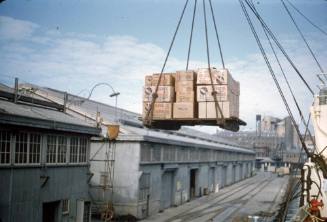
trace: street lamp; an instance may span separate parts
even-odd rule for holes
[[[108,96],[112,97],[115,97],[115,108],[114,117],[116,122],[117,120],[117,101],[118,97],[120,94],[120,92],[116,92],[110,84],[105,82],[100,82],[93,86],[88,97],[86,98],[89,100],[95,88],[101,85],[105,85],[109,87],[110,89],[111,87],[112,92],[113,93]]]

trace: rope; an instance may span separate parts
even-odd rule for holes
[[[163,73],[169,56],[173,45],[178,31],[182,20],[185,12],[185,10],[188,4],[189,0],[186,0],[185,4],[180,17],[176,28],[174,33],[173,38],[170,44],[169,50],[168,51],[162,68],[160,73],[158,82],[157,83],[155,91],[152,95],[152,100],[149,108],[146,114],[146,116],[143,122],[145,124],[143,125],[151,126],[153,114],[154,105],[156,100],[158,96],[157,94],[160,83],[161,82],[162,74]]]
[[[218,44],[220,54],[222,66],[224,70],[225,68],[225,64],[224,62],[222,50],[220,42],[217,28],[215,18],[213,9],[211,0],[209,0],[211,12],[213,22],[215,30],[215,32]]]
[[[242,0],[239,0],[240,3],[244,14],[248,22],[252,32],[259,47],[262,55],[268,68],[276,86],[285,106],[298,135],[300,139],[302,145],[304,149],[308,156],[312,156],[311,155],[308,150],[297,125],[293,115],[287,102],[283,92],[278,81],[267,56],[259,38],[255,30],[254,26],[248,13]],[[248,6],[250,4],[245,0],[247,2]],[[251,10],[254,12],[255,14],[255,10]]]
[[[324,74],[324,71],[321,65],[317,59],[311,48],[308,43],[302,32],[296,22],[291,13],[287,7],[284,1],[282,0],[281,1],[284,7],[291,19],[296,28],[301,36],[301,37],[305,43],[312,56],[317,64],[317,65],[319,68],[322,74],[323,72]]]
[[[194,0],[194,7],[192,21],[191,31],[190,36],[189,43],[188,54],[187,58],[186,71],[188,70],[189,65],[189,61],[191,49],[193,34],[194,24],[196,12],[197,0]]]
[[[312,95],[314,95],[314,92],[302,75],[295,65],[286,52],[276,37],[267,25],[263,20],[259,13],[255,11],[255,10],[250,3],[246,0],[245,1],[246,3],[257,18],[274,41],[275,43],[281,51],[290,64],[302,81],[306,86]]]
[[[285,80],[285,81],[290,92],[293,100],[295,104],[301,119],[302,123],[304,124],[306,128],[306,132],[308,131],[309,136],[312,142],[314,141],[314,140],[310,131],[308,128],[308,123],[306,123],[306,121],[303,115],[303,113],[298,103],[297,99],[296,99],[293,91],[283,69],[275,51],[275,50],[273,46],[270,38],[267,33],[265,29],[263,29],[273,53],[276,60],[281,71],[282,75]],[[309,120],[310,118],[310,113],[308,118]]]
[[[279,60],[270,38],[269,37],[266,30],[263,27],[264,33],[268,41],[273,53],[276,60],[283,76],[285,80],[289,90],[292,96],[294,102],[296,106],[302,121],[303,122],[305,127],[305,131],[304,138],[306,138],[307,134],[308,133],[311,140],[314,146],[315,148],[315,145],[314,140],[311,133],[309,129],[309,122],[311,117],[311,113],[309,113],[307,122],[304,118],[304,117],[297,100],[296,100],[295,96],[283,69]],[[301,160],[301,155],[303,148],[302,146],[301,149],[299,153],[299,157],[297,163],[298,167]],[[258,12],[252,1],[251,2],[251,3],[256,12]],[[296,168],[296,173],[298,169],[299,168]]]
[[[294,4],[293,4],[288,0],[287,1],[299,14],[307,20],[310,24],[316,28],[325,35],[327,36],[327,32],[322,29],[318,26],[316,25],[306,16],[297,8],[296,8]]]
[[[204,17],[205,29],[206,45],[207,61],[208,65],[208,69],[211,83],[212,91],[212,95],[214,99],[215,105],[216,114],[216,118],[217,124],[223,124],[224,126],[225,119],[224,121],[224,116],[220,106],[217,100],[217,93],[215,90],[213,83],[212,75],[211,71],[210,58],[209,45],[208,36],[207,25],[205,0],[203,0],[203,7]],[[222,120],[221,122],[219,119],[219,113],[221,114]]]

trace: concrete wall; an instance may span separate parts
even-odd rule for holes
[[[143,173],[149,173],[151,176],[151,185],[149,197],[149,204],[145,201],[139,202],[138,213],[139,218],[143,218],[147,216],[146,211],[149,215],[157,213],[164,209],[161,206],[161,193],[163,189],[172,189],[172,201],[171,206],[178,206],[190,200],[190,169],[197,169],[197,179],[195,192],[197,197],[203,196],[205,188],[209,191],[210,186],[209,182],[213,180],[213,188],[212,192],[218,192],[217,185],[221,188],[224,186],[224,169],[226,172],[226,179],[228,184],[231,184],[250,176],[250,173],[246,173],[246,170],[239,170],[243,168],[250,166],[250,162],[234,164],[232,161],[231,163],[227,163],[227,167],[223,167],[226,165],[220,165],[209,163],[193,163],[171,164],[167,163],[157,164],[141,164],[140,169]],[[162,175],[168,171],[172,171],[174,176],[173,181],[173,187],[163,187]],[[210,168],[214,170],[214,178],[210,178]],[[236,181],[233,180],[232,171],[234,167]]]
[[[111,143],[111,148],[115,149],[114,166],[114,195],[113,200],[115,207],[115,212],[118,214],[124,214],[129,213],[133,215],[138,215],[138,184],[141,173],[139,170],[140,154],[140,143],[138,142],[117,141],[115,145]],[[90,161],[90,170],[94,175],[91,180],[90,193],[93,201],[98,202],[105,202],[109,200],[112,201],[111,192],[110,188],[104,192],[100,186],[100,176],[101,172],[106,172],[105,167],[106,151],[109,151],[109,142],[93,142],[91,144],[90,155],[92,159]]]
[[[57,215],[58,217],[58,221],[75,221],[76,217],[76,199],[88,201],[89,200],[87,178],[88,180],[88,166],[57,167],[48,166],[45,168],[34,167],[14,168],[0,168],[0,189],[1,193],[0,198],[0,217],[2,222],[16,221],[19,222],[38,222],[42,221],[42,204],[45,202],[60,201],[64,199],[70,199],[70,213],[64,216],[61,212],[62,206],[59,202]],[[49,178],[43,188],[42,185],[44,181],[41,176],[48,176]]]
[[[225,152],[221,152],[221,156],[205,155],[197,147],[197,153],[191,153],[191,148],[176,145],[141,141],[117,141],[115,150],[114,173],[114,196],[113,201],[116,214],[121,215],[131,214],[138,218],[144,218],[148,216],[159,212],[169,207],[183,204],[191,199],[191,170],[195,171],[195,197],[199,197],[210,192],[216,192],[222,187],[233,183],[246,176],[240,175],[241,171],[237,171],[235,166],[245,162],[251,162],[251,160],[237,161],[230,161],[230,156],[226,156]],[[99,202],[112,200],[109,189],[103,194],[103,189],[99,189],[100,178],[100,174],[104,171],[105,165],[106,142],[99,142],[93,141],[91,144],[91,171],[94,175],[91,180],[91,187],[90,191],[92,199]],[[144,189],[142,179],[146,175],[149,179],[149,188]],[[235,159],[242,156],[234,155]]]

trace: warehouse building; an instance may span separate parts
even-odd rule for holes
[[[99,135],[100,129],[82,122],[74,117],[63,112],[61,106],[46,101],[15,94],[12,89],[0,85],[0,222],[30,222],[75,221],[79,222],[90,221],[90,210],[91,203],[88,192],[90,140],[92,136]]]
[[[120,215],[130,214],[138,218],[144,218],[170,207],[180,205],[197,197],[218,191],[222,187],[235,183],[250,176],[254,167],[255,153],[252,151],[210,136],[205,136],[197,131],[187,130],[175,131],[153,130],[144,128],[138,118],[138,114],[115,108],[108,105],[72,95],[67,95],[65,100],[65,93],[55,90],[26,84],[21,86],[36,95],[53,102],[60,104],[67,104],[67,112],[72,114],[84,121],[101,120],[104,125],[114,122],[113,116],[117,111],[120,124],[120,133],[118,139],[114,142],[102,139],[93,139],[91,143],[90,168],[92,175],[90,182],[90,195],[95,210],[104,209],[96,206],[104,206],[108,201],[112,201],[116,213]],[[107,134],[104,126],[102,133]]]

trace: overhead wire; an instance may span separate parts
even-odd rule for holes
[[[287,53],[286,52],[282,45],[281,45],[279,41],[268,26],[263,20],[259,13],[255,11],[255,10],[251,4],[248,0],[245,0],[245,2],[262,25],[263,25],[264,28],[271,37],[280,50],[297,74],[305,85],[312,95],[314,95],[314,92],[308,83],[304,78],[303,76]]]
[[[316,28],[322,33],[327,36],[327,32],[325,31],[317,25],[315,24],[306,16],[293,4],[288,0],[286,0],[296,12],[297,12],[305,19],[313,26]]]
[[[281,0],[282,3],[284,7],[287,12],[287,13],[291,19],[293,23],[300,35],[302,39],[305,43],[307,47],[310,52],[310,53],[314,59],[322,74],[323,72],[324,74],[324,71],[322,67],[314,53],[305,37],[298,25],[292,15],[285,3],[284,0]]]
[[[187,57],[186,72],[188,69],[189,65],[189,61],[191,50],[192,41],[193,35],[194,25],[196,12],[197,4],[197,0],[194,0],[194,6],[192,20],[191,30],[189,42],[188,53]]]

